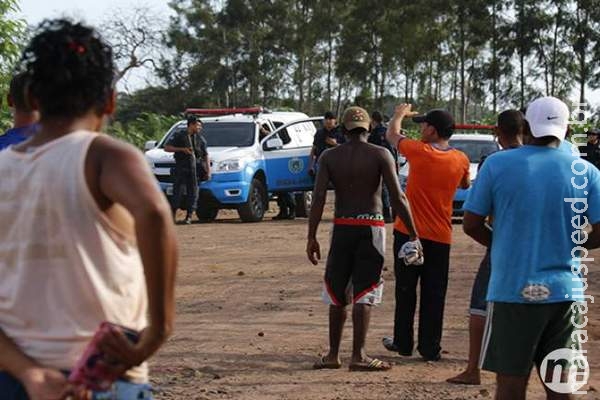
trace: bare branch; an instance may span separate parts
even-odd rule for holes
[[[116,10],[106,17],[100,28],[106,39],[113,45],[113,51],[118,70],[116,80],[120,80],[131,70],[149,65],[156,68],[155,60],[159,59],[162,46],[161,37],[166,21],[147,7],[135,7],[126,11],[122,10]]]

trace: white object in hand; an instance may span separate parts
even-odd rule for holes
[[[424,259],[422,247],[421,242],[417,239],[413,241],[409,241],[403,244],[398,253],[398,257],[404,261],[405,265],[409,266],[410,265],[418,266],[424,264]]]

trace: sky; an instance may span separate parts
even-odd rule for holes
[[[16,16],[25,19],[29,25],[35,25],[45,18],[52,18],[66,16],[78,19],[82,19],[89,24],[94,25],[99,23],[107,18],[116,11],[140,6],[149,7],[152,12],[167,18],[173,12],[168,6],[168,0],[110,0],[106,1],[100,0],[93,1],[87,0],[19,0],[20,11]],[[135,70],[128,75],[123,87],[117,88],[121,90],[133,90],[144,86],[149,74],[149,70]],[[594,107],[600,107],[600,90],[589,91],[587,96]],[[577,98],[575,89],[572,98]],[[574,88],[578,86],[574,83]]]
[[[17,14],[26,20],[30,25],[35,25],[45,18],[53,18],[63,16],[82,18],[89,24],[96,24],[116,9],[125,9],[133,7],[146,6],[159,13],[165,15],[171,12],[167,0],[144,0],[140,1],[130,0],[110,0],[106,1],[100,0],[93,1],[87,0],[18,0],[21,12]]]
[[[24,19],[29,25],[34,26],[46,18],[68,17],[83,21],[90,25],[97,25],[109,18],[116,12],[123,11],[136,7],[148,8],[151,13],[167,18],[173,12],[168,6],[168,0],[99,0],[94,1],[86,0],[18,0],[20,10],[15,16]],[[148,69],[137,69],[130,72],[117,86],[118,90],[131,91],[145,86],[151,74]]]

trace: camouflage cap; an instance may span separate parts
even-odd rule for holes
[[[342,118],[342,123],[347,132],[357,128],[363,128],[368,131],[370,126],[370,117],[367,111],[360,107],[356,106],[352,106],[345,110]]]

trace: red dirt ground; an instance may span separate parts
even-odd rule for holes
[[[304,256],[307,219],[291,221],[269,221],[275,211],[268,212],[265,221],[255,224],[242,224],[233,211],[222,211],[215,223],[176,227],[180,245],[180,264],[177,288],[177,320],[175,333],[167,344],[151,362],[152,379],[158,399],[246,399],[250,400],[293,399],[361,400],[368,399],[492,399],[495,388],[493,374],[484,373],[482,386],[456,386],[445,383],[445,379],[459,372],[465,366],[468,346],[467,309],[474,276],[483,254],[483,248],[465,236],[459,225],[455,225],[443,344],[443,360],[434,364],[425,363],[417,357],[401,358],[386,351],[381,344],[381,338],[391,333],[393,325],[394,281],[391,253],[391,226],[389,224],[383,305],[374,310],[368,340],[368,354],[396,363],[391,371],[383,373],[348,372],[347,365],[351,348],[351,323],[349,318],[342,345],[344,369],[333,371],[315,371],[310,368],[317,355],[327,349],[327,307],[321,303],[320,294],[324,262],[315,267]],[[591,390],[584,399],[600,399],[600,343],[600,322],[598,306],[591,305],[589,330],[591,342],[586,345],[591,366]],[[600,299],[600,273],[597,262],[590,269],[589,293]],[[331,214],[329,208],[319,231],[319,239],[325,255],[328,248]],[[544,399],[543,388],[536,378],[531,378],[528,399]],[[592,254],[600,259],[600,251]]]

